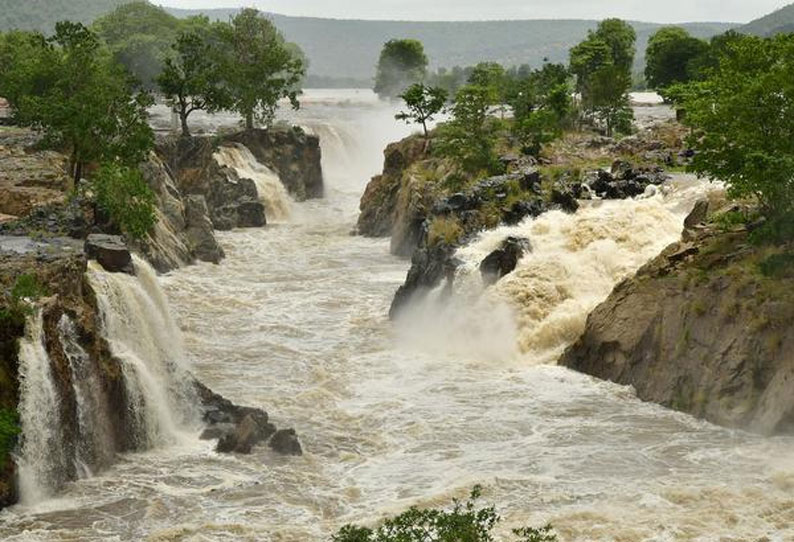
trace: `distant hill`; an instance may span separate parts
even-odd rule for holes
[[[49,34],[54,28],[55,23],[64,19],[85,23],[90,23],[98,17],[129,1],[127,0],[0,0],[0,31],[5,31],[10,29],[37,30]]]
[[[367,79],[372,77],[381,47],[388,39],[405,37],[422,40],[433,65],[446,67],[471,65],[484,60],[496,61],[508,66],[528,63],[538,67],[546,57],[553,62],[567,62],[569,50],[586,36],[587,31],[596,27],[598,21],[582,20],[538,20],[459,22],[416,22],[327,19],[285,16],[273,14],[272,19],[289,40],[299,44],[310,59],[310,73],[319,76],[331,76]],[[649,23],[632,23],[638,34],[637,71],[644,68],[644,53],[649,37],[663,25]],[[721,33],[738,25],[728,23],[692,23],[683,25],[693,35],[706,38]],[[210,10],[188,10],[168,9],[174,14],[181,17],[203,13],[215,19],[226,20],[237,12],[232,9]]]
[[[755,20],[739,28],[740,32],[764,37],[774,35],[780,33],[787,33],[794,32],[794,4],[791,4],[770,14]]]
[[[597,21],[581,20],[539,20],[460,22],[415,22],[348,20],[295,17],[271,14],[272,19],[289,40],[300,45],[310,60],[310,73],[316,82],[333,78],[367,83],[372,77],[381,47],[388,39],[405,37],[419,39],[424,43],[433,67],[465,66],[488,60],[496,61],[508,66],[526,63],[537,67],[546,59],[553,62],[567,62],[569,49],[583,39],[589,30],[595,28]],[[126,0],[0,0],[0,31],[12,28],[35,29],[49,33],[57,20],[68,18],[86,23],[122,4]],[[644,53],[648,39],[661,25],[649,23],[632,23],[638,34],[638,51],[636,69],[639,73],[644,68]],[[737,26],[724,23],[692,23],[683,25],[695,36],[707,38]],[[219,20],[226,20],[236,13],[237,9],[197,10],[167,9],[179,18],[202,13]]]

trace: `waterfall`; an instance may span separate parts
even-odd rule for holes
[[[51,496],[70,480],[87,477],[112,463],[117,451],[125,449],[142,450],[183,442],[198,425],[197,401],[191,378],[184,362],[180,331],[170,315],[166,301],[152,267],[135,257],[136,276],[108,273],[92,261],[86,274],[96,296],[102,332],[114,359],[94,359],[81,345],[76,324],[68,314],[61,315],[55,330],[62,361],[56,364],[47,352],[48,340],[41,308],[28,318],[25,337],[19,343],[21,447],[18,456],[20,500],[23,504],[34,504]],[[120,371],[121,386],[108,389],[106,385],[114,380],[115,371]]]
[[[583,332],[588,314],[608,296],[617,283],[631,275],[670,244],[680,239],[684,219],[697,199],[721,187],[683,177],[655,196],[633,200],[588,202],[575,214],[553,211],[511,227],[506,226],[485,232],[468,245],[459,249],[455,255],[462,263],[456,273],[453,297],[446,295],[441,287],[406,310],[399,320],[398,329],[407,341],[430,343],[439,349],[458,348],[479,359],[505,359],[511,348],[515,356],[536,363],[554,363],[565,349]],[[533,248],[519,263],[515,271],[490,288],[485,289],[479,270],[480,263],[509,236],[529,238]]]
[[[88,278],[96,294],[104,334],[115,357],[120,361],[132,420],[136,448],[141,449],[173,444],[181,440],[183,435],[182,429],[197,419],[196,403],[189,373],[183,364],[185,359],[180,331],[170,315],[167,303],[153,269],[141,259],[133,257],[137,276],[106,272],[95,262],[89,263]]]
[[[20,455],[17,461],[20,497],[22,503],[34,503],[45,498],[66,481],[69,467],[62,431],[61,403],[55,382],[50,361],[44,343],[43,317],[39,309],[28,320],[25,337],[19,342],[19,361],[20,397],[19,410],[22,433]]]
[[[290,215],[290,197],[286,189],[276,173],[258,161],[245,145],[238,143],[221,146],[213,156],[219,165],[233,169],[240,178],[249,179],[255,183],[259,198],[265,206],[266,217],[269,222],[282,222],[288,220]]]

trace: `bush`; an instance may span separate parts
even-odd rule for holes
[[[345,526],[332,538],[332,542],[490,542],[494,540],[492,532],[501,519],[492,506],[481,508],[476,505],[483,491],[480,486],[476,486],[465,503],[455,499],[451,510],[412,508],[393,518],[386,520],[377,530],[353,525]],[[557,538],[549,525],[540,529],[532,528],[517,529],[513,531],[519,542],[556,542]]]
[[[114,163],[106,163],[101,167],[92,180],[98,206],[108,214],[113,222],[120,227],[125,234],[134,239],[139,239],[143,237],[152,229],[156,222],[155,205],[155,195],[145,181],[139,171]]]
[[[16,411],[9,409],[0,409],[0,469],[5,468],[9,453],[13,450],[16,445],[18,436],[21,432],[21,428],[19,424],[19,417]]]
[[[434,246],[442,242],[449,245],[457,243],[465,231],[455,218],[435,217],[431,223],[429,228],[427,240],[429,246]]]

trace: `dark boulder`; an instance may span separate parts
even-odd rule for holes
[[[88,259],[95,260],[107,271],[113,273],[123,273],[134,275],[135,270],[130,252],[123,240],[120,236],[116,236],[101,234],[90,234],[85,242],[84,249]]]
[[[532,251],[532,247],[529,239],[510,236],[504,240],[500,248],[488,255],[482,262],[480,266],[480,270],[483,281],[487,286],[494,284],[508,274],[513,272],[521,258],[526,254]]]
[[[577,199],[572,187],[567,187],[559,185],[552,190],[551,197],[551,203],[557,206],[567,213],[575,213],[579,208],[579,203]]]
[[[249,454],[256,445],[267,440],[276,431],[274,425],[262,421],[263,417],[252,414],[247,414],[232,430],[221,437],[217,444],[216,451],[220,453],[232,453]]]
[[[260,201],[247,201],[239,204],[236,209],[238,219],[237,222],[237,226],[241,228],[251,228],[262,227],[266,225],[265,207]]]
[[[185,234],[191,250],[199,260],[218,264],[224,257],[224,252],[215,238],[213,228],[205,198],[199,195],[189,195],[184,199],[186,228]]]
[[[546,211],[545,203],[540,199],[535,200],[517,202],[510,207],[508,211],[503,214],[503,220],[506,225],[515,225],[521,222],[528,217],[536,218]]]
[[[398,290],[392,303],[389,314],[391,318],[395,318],[404,307],[416,296],[425,294],[440,284],[445,278],[450,284],[453,280],[458,263],[453,257],[457,247],[446,243],[441,242],[431,247],[421,247],[416,250],[412,258],[412,265],[409,271],[405,282]]]
[[[269,443],[269,447],[276,452],[283,455],[299,456],[303,455],[302,448],[294,429],[284,429],[276,432],[272,437]]]

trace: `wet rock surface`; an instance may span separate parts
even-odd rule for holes
[[[483,281],[486,286],[493,285],[505,276],[513,272],[521,258],[532,251],[532,247],[529,239],[516,237],[511,236],[504,240],[499,248],[487,256],[480,264],[480,270]]]
[[[268,413],[261,409],[238,406],[214,392],[196,380],[195,384],[199,399],[203,408],[203,421],[208,425],[200,438],[207,440],[219,440],[215,450],[221,453],[229,453],[250,454],[254,447],[267,443],[276,452],[285,455],[302,455],[302,449],[294,429],[278,430],[269,420]]]
[[[120,236],[116,236],[103,234],[90,234],[85,242],[84,249],[87,258],[91,260],[95,260],[107,271],[113,273],[125,273],[131,275],[135,275],[135,270],[130,252],[123,240]]]

